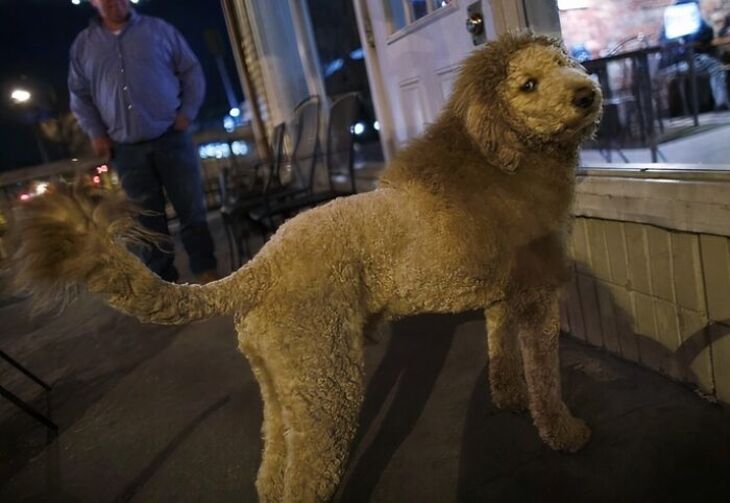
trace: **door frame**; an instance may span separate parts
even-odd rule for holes
[[[381,67],[376,48],[369,7],[366,0],[353,0],[356,15],[356,19],[361,45],[364,51],[364,57],[372,101],[376,118],[379,124],[379,134],[381,142],[381,146],[386,162],[392,159],[396,151],[396,145],[392,112],[387,95],[384,78],[381,71]]]

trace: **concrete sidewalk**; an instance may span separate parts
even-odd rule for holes
[[[362,415],[360,438],[337,500],[387,502],[575,501],[726,501],[730,494],[730,412],[663,377],[566,338],[562,340],[563,395],[574,412],[588,421],[594,431],[591,443],[577,455],[556,454],[541,443],[528,415],[498,411],[491,403],[487,381],[484,321],[478,312],[454,316],[423,315],[388,326],[377,344],[367,348],[368,393]],[[28,322],[23,301],[0,304],[0,346],[54,385],[52,397],[53,416],[62,429],[59,438],[48,446],[43,428],[7,402],[0,400],[0,501],[161,502],[199,502],[256,501],[253,482],[260,459],[261,404],[258,390],[245,359],[238,353],[231,319],[221,318],[182,327],[160,327],[141,324],[85,296],[58,318],[46,316]],[[0,382],[43,409],[44,396],[5,365],[1,365]]]

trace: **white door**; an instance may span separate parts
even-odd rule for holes
[[[466,27],[466,20],[476,7],[481,9],[485,36],[489,41],[506,29],[518,29],[527,25],[520,0],[354,0],[366,59],[373,99],[381,130],[381,138],[386,157],[390,157],[411,138],[422,132],[426,125],[435,119],[450,94],[452,85],[461,61],[476,48]]]

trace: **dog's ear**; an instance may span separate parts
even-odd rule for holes
[[[463,119],[468,133],[479,146],[482,152],[496,167],[509,174],[515,173],[520,164],[523,154],[523,148],[518,137],[511,129],[506,126],[500,116],[500,112],[494,104],[491,106],[479,103],[473,103],[468,106]]]

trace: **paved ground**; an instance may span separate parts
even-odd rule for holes
[[[392,324],[367,351],[368,393],[361,421],[361,436],[337,501],[391,502],[575,501],[606,502],[727,501],[730,493],[730,410],[707,402],[688,389],[651,372],[565,338],[562,345],[563,392],[570,407],[594,428],[593,440],[582,452],[570,456],[549,451],[538,439],[528,415],[500,412],[491,403],[486,379],[484,321],[477,312],[456,316],[421,316]],[[61,435],[47,447],[44,430],[8,403],[0,400],[0,501],[159,502],[204,502],[255,501],[253,482],[260,457],[261,402],[248,364],[238,352],[230,318],[221,318],[182,327],[145,326],[85,297],[59,317],[44,316],[29,322],[24,302],[0,301],[0,346],[54,385],[51,401],[53,417],[61,425]],[[2,364],[0,382],[43,408],[45,397]],[[214,233],[222,235],[215,219]]]
[[[730,126],[727,114],[703,114],[700,124],[707,129],[700,132],[693,133],[688,120],[682,119],[675,121],[678,125],[684,124],[688,131],[678,139],[659,144],[660,161],[670,163],[710,164],[721,165],[727,165],[730,158],[730,149],[727,139],[730,132]],[[651,163],[651,153],[648,148],[623,148],[621,150],[630,163]],[[581,165],[589,166],[593,163],[606,163],[606,159],[597,150],[583,149],[581,153]],[[620,168],[623,161],[614,149],[611,153],[613,162]]]

